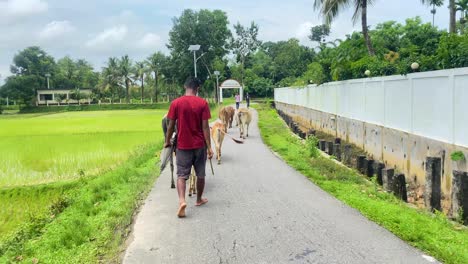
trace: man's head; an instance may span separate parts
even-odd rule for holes
[[[192,77],[188,77],[184,85],[185,89],[190,89],[194,91],[194,92],[198,92],[199,88],[200,88],[201,82],[198,78]]]

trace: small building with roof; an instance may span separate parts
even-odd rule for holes
[[[91,104],[91,99],[92,89],[79,89],[80,97],[81,97],[79,101],[74,95],[77,90],[75,89],[42,89],[38,90],[37,89],[36,105],[50,105],[73,104]]]

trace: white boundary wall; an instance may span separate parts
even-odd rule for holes
[[[297,105],[312,109],[337,115],[344,117],[399,130],[420,136],[468,148],[468,68],[453,69],[409,74],[405,76],[393,76],[350,80],[323,84],[319,86],[312,85],[302,88],[275,88],[275,101],[293,105]]]

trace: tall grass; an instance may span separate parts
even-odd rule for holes
[[[443,215],[433,215],[423,210],[411,208],[396,198],[392,194],[386,193],[375,183],[367,180],[355,171],[339,165],[330,159],[315,155],[310,150],[314,143],[305,144],[291,133],[289,129],[274,110],[264,105],[256,105],[259,112],[259,125],[264,142],[273,150],[278,153],[287,163],[307,177],[323,189],[350,206],[359,210],[364,216],[386,228],[405,241],[446,263],[468,263],[468,231],[464,226],[448,221]]]
[[[162,139],[161,119],[166,110],[131,110],[127,111],[72,112],[45,115],[35,114],[0,116],[0,183],[0,241],[7,236],[22,226],[29,223],[39,215],[44,214],[68,190],[75,188],[76,180],[101,175],[120,166],[130,158],[141,145],[154,144]]]
[[[157,175],[157,169],[154,165],[157,159],[154,154],[162,145],[162,140],[158,143],[138,149],[126,163],[114,170],[95,177],[84,178],[73,183],[71,188],[64,190],[60,196],[45,210],[34,216],[14,233],[0,241],[0,263],[16,262],[20,259],[26,263],[36,262],[43,263],[82,263],[117,262],[119,249],[123,241],[134,212],[139,202],[149,190]]]

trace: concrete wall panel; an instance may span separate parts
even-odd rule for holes
[[[413,79],[412,112],[412,121],[413,133],[446,142],[453,142],[453,136],[452,132],[453,128],[452,117],[453,110],[452,105],[453,101],[452,88],[449,82],[449,76],[443,77],[435,77],[429,78]]]
[[[453,105],[454,123],[454,144],[461,146],[468,147],[468,75],[454,76],[454,98]]]
[[[409,78],[404,80],[394,80],[385,82],[385,123],[384,125],[390,128],[398,129],[403,131],[410,132],[411,130],[411,102],[412,104],[411,95],[411,86]]]

